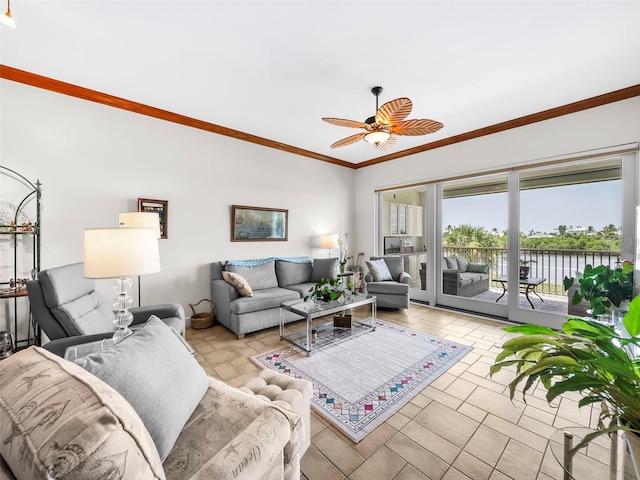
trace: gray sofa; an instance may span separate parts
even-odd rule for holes
[[[451,256],[442,258],[443,282],[443,293],[446,294],[460,296],[469,298],[489,290],[489,285],[488,264],[481,264],[469,263],[463,256]]]
[[[280,306],[282,302],[304,298],[312,286],[322,278],[337,278],[338,258],[314,259],[310,257],[270,257],[261,259],[247,260],[218,261],[211,264],[211,296],[214,306],[215,319],[242,339],[245,334],[279,325],[281,311]],[[223,278],[223,272],[231,272],[241,276],[248,283],[252,292],[252,296],[242,296],[237,289]],[[302,319],[291,312],[284,311],[285,322],[296,321]]]

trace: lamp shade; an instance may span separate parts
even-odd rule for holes
[[[326,248],[330,249],[339,247],[338,246],[338,235],[336,234],[333,234],[329,235],[321,235],[319,244],[320,248]]]
[[[364,140],[372,144],[376,145],[384,143],[392,135],[385,131],[381,131],[373,131],[368,133],[364,136]]]
[[[119,214],[119,223],[121,227],[132,228],[152,228],[156,230],[157,238],[161,237],[160,223],[159,214],[156,212],[125,212]]]
[[[133,276],[154,273],[160,271],[159,248],[156,230],[148,228],[93,228],[84,230],[84,277],[89,278],[113,278]]]

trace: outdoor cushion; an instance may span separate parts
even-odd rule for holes
[[[467,272],[472,273],[487,273],[489,265],[487,264],[478,264],[468,263],[467,268]]]
[[[262,289],[278,287],[277,277],[275,271],[275,260],[269,260],[268,262],[257,265],[244,266],[234,265],[227,263],[225,270],[229,272],[239,273],[248,283],[254,291]]]
[[[461,256],[453,256],[452,258],[456,260],[458,270],[461,272],[466,272],[468,267],[468,265],[465,258]]]
[[[459,270],[458,263],[454,257],[445,257],[446,263],[446,269],[453,270]],[[443,264],[443,268],[445,267]]]

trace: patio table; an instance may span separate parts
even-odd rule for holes
[[[527,300],[533,309],[535,308],[529,296],[529,292],[533,292],[543,303],[544,301],[536,291],[536,287],[546,281],[546,278],[532,277],[526,278],[519,278],[520,293],[524,293]],[[497,278],[493,279],[494,282],[500,283],[503,289],[502,295],[495,301],[498,302],[507,292],[508,276],[502,276]]]

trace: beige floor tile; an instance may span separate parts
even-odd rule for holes
[[[415,422],[426,428],[457,446],[461,448],[466,444],[475,432],[479,425],[479,423],[460,413],[437,402],[432,402],[418,415],[414,418]]]
[[[429,429],[422,426],[411,420],[400,432],[414,441],[449,464],[457,457],[461,449],[450,442],[439,436]]]
[[[524,404],[514,401],[512,402],[508,397],[482,387],[477,387],[467,399],[466,402],[471,404],[479,408],[482,408],[491,413],[510,422],[515,423],[519,420],[524,410]]]
[[[397,433],[397,430],[384,423],[377,427],[373,432],[369,433],[366,437],[353,447],[359,454],[366,458],[368,458],[386,443],[385,442]]]
[[[540,452],[544,452],[547,446],[547,439],[526,429],[525,429],[496,416],[489,414],[482,423],[484,425],[495,430],[532,448]]]
[[[399,430],[407,424],[411,419],[399,412],[397,412],[388,419],[386,420],[386,424],[397,430]]]
[[[463,402],[462,400],[439,390],[432,387],[428,385],[421,393],[430,399],[447,406],[453,409],[457,409]]]
[[[444,391],[455,381],[457,377],[447,372],[445,372],[439,377],[434,381],[430,383],[431,387]]]
[[[422,473],[429,478],[441,478],[449,467],[449,464],[421,446],[411,440],[405,434],[399,433],[394,436],[386,443],[386,447],[393,451]]]
[[[418,406],[410,402],[409,402],[399,410],[399,413],[410,419],[413,418],[423,410]]]
[[[442,477],[442,480],[476,480],[473,478],[471,478],[461,472],[452,466],[446,473],[444,477]]]
[[[463,451],[456,459],[453,464],[453,467],[474,480],[488,480],[493,470],[493,467],[483,462],[477,458]]]
[[[484,425],[481,425],[470,440],[465,447],[465,451],[489,465],[494,467],[497,463],[508,442],[509,437]]]
[[[311,421],[310,432],[311,437],[313,437],[317,434],[323,430],[327,428],[327,427],[326,423],[321,422],[315,415],[311,415],[310,420]]]
[[[468,381],[461,378],[458,378],[448,386],[444,391],[448,394],[454,397],[458,398],[462,400],[466,400],[469,396],[478,386],[473,383]]]
[[[392,480],[430,480],[429,478],[421,473],[411,465],[407,463],[402,469]]]
[[[325,429],[314,436],[314,446],[341,471],[348,476],[359,466],[365,461],[365,458],[355,451],[351,446],[346,443],[337,435],[329,429]]]
[[[535,480],[543,457],[542,453],[512,439],[509,442],[495,468],[509,477],[519,480]]]
[[[433,400],[421,394],[419,394],[412,398],[410,402],[415,405],[416,405],[421,408],[424,408]]]
[[[313,445],[311,445],[301,460],[301,472],[310,480],[342,480],[346,477]]]
[[[557,412],[558,416],[573,422],[574,425],[585,426],[585,427],[589,426],[591,415],[591,407],[586,407],[578,408],[578,402],[566,398],[562,398]]]
[[[383,447],[378,450],[361,465],[349,478],[351,480],[376,480],[393,479],[404,467],[407,462],[386,447]]]
[[[458,407],[457,411],[478,422],[481,423],[486,417],[488,413],[484,410],[467,403],[464,403]]]

